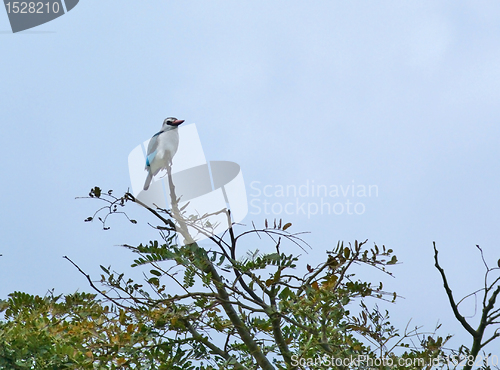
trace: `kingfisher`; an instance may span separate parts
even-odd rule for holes
[[[170,168],[172,164],[172,160],[178,149],[179,139],[178,126],[184,122],[184,120],[180,120],[174,117],[168,117],[163,122],[161,130],[153,136],[149,142],[147,153],[145,169],[148,173],[143,189],[147,191],[153,178],[160,170]]]

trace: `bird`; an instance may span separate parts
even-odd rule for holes
[[[184,120],[180,120],[174,117],[168,117],[163,122],[161,130],[153,136],[149,142],[147,152],[145,170],[149,172],[144,184],[144,190],[148,190],[153,177],[161,170],[171,168],[172,160],[178,149],[179,141],[178,126],[184,122]]]

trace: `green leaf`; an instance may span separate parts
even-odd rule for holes
[[[148,279],[148,283],[149,283],[157,287],[159,286],[159,279],[155,277]]]
[[[392,265],[397,263],[397,258],[394,254],[389,262],[387,262],[388,265]]]
[[[96,186],[97,187],[92,188],[89,194],[90,197],[94,197],[94,196],[98,198],[101,196],[101,190],[100,188]]]
[[[226,256],[222,255],[221,256],[218,263],[216,264],[219,266],[221,266],[225,259],[225,257]]]

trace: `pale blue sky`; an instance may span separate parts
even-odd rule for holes
[[[500,128],[500,3],[493,1],[372,1],[215,1],[149,2],[84,0],[65,16],[24,33],[11,34],[6,13],[0,10],[0,108],[3,133],[0,137],[2,188],[0,266],[0,298],[15,290],[41,294],[54,287],[57,292],[90,291],[85,279],[61,257],[66,254],[97,278],[100,264],[126,270],[132,255],[113,245],[141,243],[156,236],[144,223],[133,227],[117,217],[111,221],[112,230],[104,233],[98,225],[82,222],[99,204],[73,198],[86,195],[95,184],[122,193],[129,185],[127,157],[132,149],[159,129],[164,118],[174,116],[196,124],[208,160],[231,160],[241,165],[250,199],[284,204],[296,198],[256,197],[249,184],[260,180],[260,186],[318,184],[344,186],[353,184],[378,186],[378,197],[348,199],[365,204],[364,215],[276,215],[292,222],[295,231],[312,231],[306,238],[315,250],[304,258],[304,263],[320,263],[324,251],[339,241],[366,240],[394,249],[402,265],[393,267],[396,279],[387,279],[386,288],[407,297],[390,308],[396,324],[403,327],[409,318],[429,329],[439,320],[444,323],[441,334],[454,333],[469,346],[470,340],[452,316],[437,272],[433,268],[432,241],[436,241],[455,293],[460,296],[481,287],[483,271],[475,245],[480,244],[492,266],[500,256],[499,235],[500,175],[498,171]],[[249,214],[244,222],[262,224],[264,215]],[[139,221],[148,218],[139,208],[129,209]],[[319,204],[318,196],[298,200]],[[473,315],[473,301],[465,313]],[[327,200],[342,203],[346,197]]]

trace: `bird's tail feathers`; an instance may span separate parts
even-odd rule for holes
[[[153,174],[150,172],[149,172],[145,182],[144,185],[143,189],[146,190],[148,190],[153,177]]]

